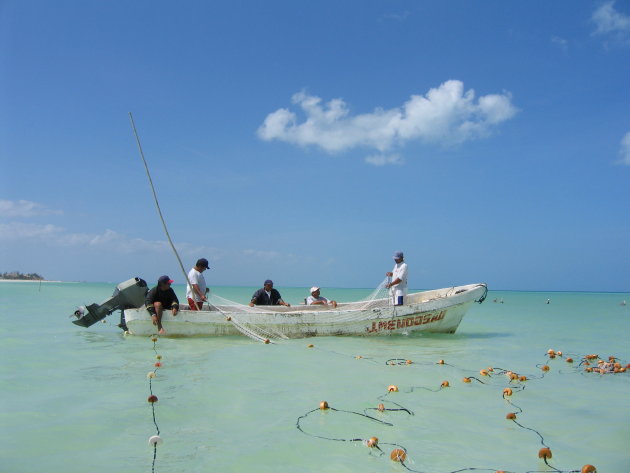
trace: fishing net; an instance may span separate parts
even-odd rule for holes
[[[358,301],[338,304],[335,310],[330,306],[298,304],[290,307],[278,306],[252,306],[233,301],[213,293],[209,298],[210,310],[217,310],[230,321],[238,331],[251,338],[263,341],[285,339],[289,338],[283,332],[283,328],[292,315],[311,315],[317,317],[317,321],[321,323],[332,323],[357,321],[365,319],[365,311],[389,306],[391,302],[386,286],[390,278],[386,278],[365,298]]]

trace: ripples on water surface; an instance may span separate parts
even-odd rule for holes
[[[537,434],[505,419],[505,414],[518,410],[501,396],[507,377],[482,378],[478,371],[489,366],[510,369],[531,378],[511,399],[522,411],[516,421],[539,432],[554,454],[550,464],[563,471],[577,470],[589,462],[601,472],[629,472],[630,375],[589,375],[564,361],[568,353],[577,359],[586,354],[615,355],[630,363],[630,307],[618,305],[629,294],[490,292],[485,304],[472,306],[456,335],[420,335],[373,338],[314,338],[264,345],[242,338],[159,339],[155,346],[164,363],[153,382],[156,417],[164,442],[157,450],[155,472],[404,472],[406,468],[389,460],[390,444],[400,444],[408,450],[407,468],[423,472],[444,473],[471,467],[523,472],[554,471],[537,458],[541,443]],[[116,316],[85,330],[72,324],[67,316],[77,305],[101,301],[111,295],[115,284],[0,283],[1,400],[0,405],[0,471],[11,472],[151,471],[153,450],[146,442],[154,432],[147,375],[156,360],[150,338],[124,337],[116,327]],[[358,442],[331,441],[315,437],[343,439],[378,437],[386,454],[381,456]],[[367,296],[369,290],[330,289],[323,294],[343,301]],[[253,288],[218,288],[219,295],[245,302]],[[304,434],[296,428],[297,419],[319,406],[323,399],[338,411],[313,412],[299,421]],[[291,289],[282,291],[287,300],[297,303],[307,290]],[[389,409],[392,401],[413,412],[373,410],[382,400]],[[547,359],[547,349],[563,350],[565,358]],[[413,360],[413,364],[386,365],[387,359]],[[474,376],[487,382],[462,383],[463,376]],[[548,363],[552,370],[541,379],[540,364]],[[366,413],[393,425],[376,422],[354,413]],[[388,385],[396,384],[401,391],[386,395]],[[451,387],[438,389],[445,379]]]

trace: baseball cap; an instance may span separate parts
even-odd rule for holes
[[[393,258],[394,259],[403,259],[404,257],[403,253],[402,251],[398,251],[394,253]]]
[[[311,286],[310,292],[311,294],[316,291],[320,290],[320,287],[314,286],[312,288]]]
[[[273,287],[273,281],[269,279],[267,280],[265,280],[264,285],[272,285]]]
[[[164,275],[160,277],[159,276],[158,282],[163,284],[166,283],[171,284],[175,281],[169,278],[169,276],[165,275]]]
[[[201,258],[197,260],[196,265],[197,266],[202,267],[209,268],[209,263],[207,259],[205,258]]]

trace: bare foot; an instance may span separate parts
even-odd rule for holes
[[[161,335],[165,335],[166,333],[166,331],[162,328],[161,328],[158,333]]]

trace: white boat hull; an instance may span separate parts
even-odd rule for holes
[[[169,311],[165,311],[162,318],[163,327],[169,336],[221,336],[242,335],[236,324],[293,338],[300,338],[316,336],[374,336],[407,333],[422,331],[437,333],[454,333],[458,327],[467,310],[473,302],[482,302],[487,292],[486,284],[469,285],[409,294],[406,306],[392,306],[387,298],[369,302],[340,303],[335,310],[330,306],[312,305],[284,306],[257,306],[254,310],[248,309],[239,310],[234,306],[219,306],[210,310],[190,311],[184,305],[176,317]],[[156,329],[147,310],[143,307],[138,309],[124,309],[125,320],[130,333],[136,335],[150,335],[156,333]]]

